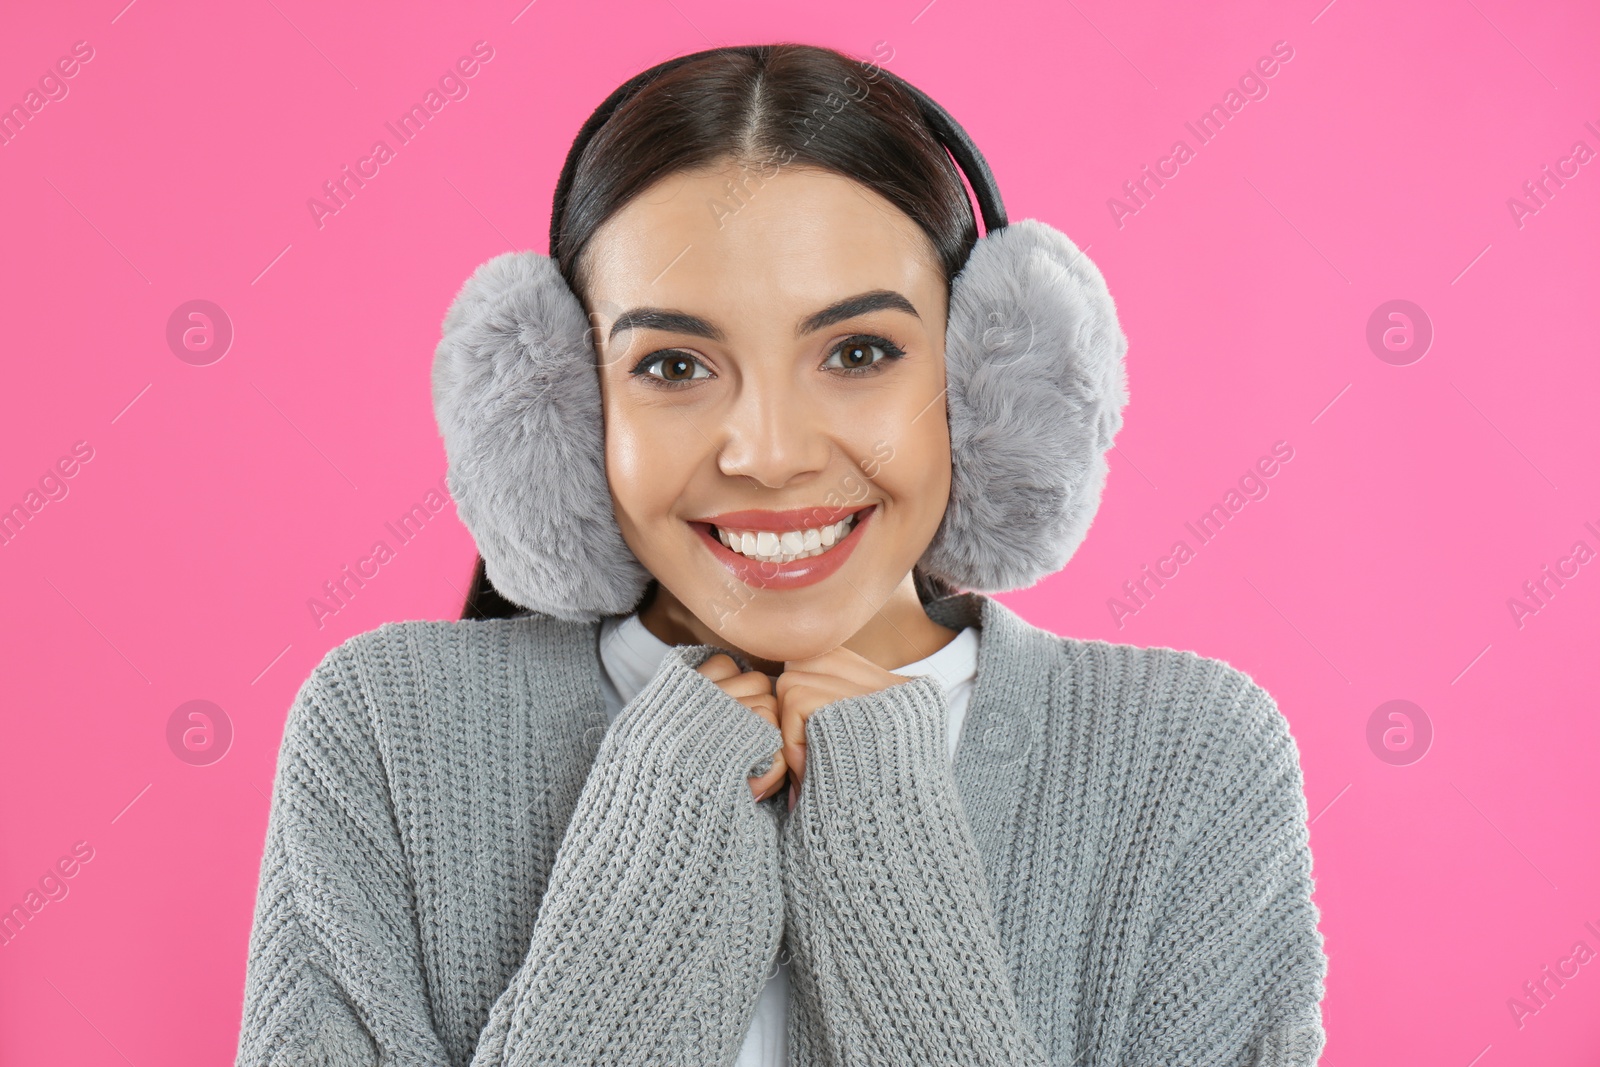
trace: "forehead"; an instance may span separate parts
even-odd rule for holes
[[[642,304],[710,307],[747,305],[815,307],[854,293],[881,288],[906,293],[926,316],[923,304],[943,295],[944,283],[932,242],[911,218],[868,186],[830,171],[800,166],[744,170],[726,165],[707,170],[678,172],[659,181],[634,198],[599,228],[586,249],[588,297],[599,311]]]

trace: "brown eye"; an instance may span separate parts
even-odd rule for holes
[[[663,358],[661,364],[663,371],[662,377],[668,380],[685,380],[693,377],[693,361],[682,357]]]
[[[711,373],[695,373],[707,370],[701,362],[687,353],[668,351],[647,356],[636,365],[631,374],[651,380],[652,384],[671,385],[685,384],[698,378],[711,378]],[[659,367],[659,372],[651,369]]]
[[[853,369],[857,367],[869,365],[873,362],[872,348],[876,346],[860,344],[848,344],[841,349],[841,365],[847,369]]]
[[[882,369],[891,362],[903,357],[906,353],[899,346],[884,338],[872,335],[860,335],[848,339],[833,349],[825,366],[840,369],[851,374],[872,373]],[[875,358],[874,350],[882,354]]]

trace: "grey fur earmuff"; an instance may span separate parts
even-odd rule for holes
[[[971,179],[989,225],[953,282],[946,338],[947,404],[953,463],[950,501],[940,527],[919,564],[958,588],[990,593],[1025,588],[1063,567],[1087,534],[1107,477],[1106,453],[1121,425],[1128,392],[1123,358],[1128,345],[1102,274],[1064,233],[1035,219],[1006,224],[988,169],[952,118],[904,81]],[[475,269],[447,311],[433,366],[433,401],[448,460],[448,484],[496,590],[516,604],[563,619],[585,622],[634,610],[652,577],[625,544],[616,520],[605,472],[601,397],[588,317],[553,260],[534,251],[499,254]],[[590,133],[622,96],[655,68],[619,89],[584,127]]]

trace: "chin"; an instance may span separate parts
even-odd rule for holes
[[[811,599],[811,604],[796,603],[792,594],[774,594],[768,591],[746,589],[733,596],[718,587],[707,591],[705,602],[710,609],[696,614],[718,639],[755,657],[779,662],[822,654],[848,640],[867,620],[854,618],[855,611],[845,610],[838,597],[824,594]],[[851,598],[860,600],[852,591]]]

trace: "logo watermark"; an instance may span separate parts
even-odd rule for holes
[[[1524,581],[1521,595],[1507,598],[1506,606],[1518,630],[1525,628],[1527,618],[1541,612],[1568,581],[1578,576],[1581,567],[1595,557],[1595,550],[1580,538],[1573,543],[1568,555],[1557,559],[1553,569],[1550,563],[1543,564],[1539,577]],[[1584,527],[1599,539],[1600,532],[1593,523],[1586,521]]]
[[[494,59],[494,49],[486,40],[473,43],[471,56],[461,56],[455,64],[437,79],[437,88],[429,87],[419,103],[415,103],[394,121],[385,121],[385,127],[396,143],[394,148],[382,137],[374,142],[367,156],[358,158],[353,168],[348,164],[342,166],[339,176],[323,183],[323,199],[312,197],[307,199],[307,207],[318,231],[324,228],[327,217],[341,213],[364,185],[379,174],[381,167],[396,158],[399,147],[409,144],[448,103],[465,99],[470,90],[468,80],[480,73],[482,65]]]
[[[95,855],[93,847],[86,841],[78,841],[72,847],[71,854],[60,857],[37,881],[37,888],[29,888],[19,903],[14,903],[0,915],[0,947],[8,946],[38,915],[50,903],[63,901],[71,891],[67,881],[80,873],[81,866],[91,861]]]
[[[1506,206],[1518,230],[1524,229],[1528,218],[1542,212],[1560,189],[1564,188],[1567,181],[1578,176],[1581,167],[1594,158],[1596,152],[1581,139],[1574,142],[1567,157],[1557,159],[1553,170],[1550,164],[1542,165],[1540,177],[1525,181],[1521,187],[1526,200],[1514,196],[1507,198]],[[1583,125],[1599,139],[1600,131],[1591,120]]]
[[[1409,700],[1394,699],[1380,705],[1370,714],[1366,727],[1366,737],[1369,749],[1382,761],[1394,766],[1407,766],[1421,760],[1430,748],[1434,735],[1431,719],[1421,707]]]
[[[182,361],[193,366],[206,366],[215,363],[225,356],[231,347],[234,334],[231,318],[218,304],[203,298],[184,302],[175,308],[169,317],[166,328],[166,338],[169,349]]]
[[[1285,39],[1273,43],[1271,55],[1261,57],[1237,80],[1237,88],[1229,88],[1219,103],[1215,103],[1194,121],[1185,121],[1184,126],[1197,142],[1193,148],[1185,138],[1176,139],[1167,155],[1156,160],[1154,168],[1147,164],[1142,166],[1142,176],[1123,182],[1124,200],[1114,196],[1107,199],[1106,206],[1118,230],[1124,229],[1127,218],[1142,211],[1166,183],[1178,175],[1182,166],[1196,158],[1198,148],[1213,141],[1248,102],[1264,100],[1269,92],[1267,81],[1280,72],[1280,64],[1286,64],[1294,58],[1294,49]]]
[[[37,488],[30,488],[23,495],[21,500],[0,512],[0,546],[8,546],[48,503],[64,500],[70,492],[69,480],[81,471],[81,466],[94,459],[95,451],[85,439],[74,443],[71,454],[63,456],[37,480]]]
[[[392,548],[384,538],[376,539],[367,555],[350,564],[343,565],[338,575],[323,583],[323,595],[307,598],[306,605],[317,630],[323,629],[327,619],[345,609],[365,585],[379,575],[381,567],[396,558],[399,549],[414,540],[433,517],[443,510],[450,499],[446,479],[442,476],[436,486],[428,488],[420,503],[414,504],[396,520],[384,522],[384,528],[397,544]]]
[[[0,147],[9,145],[48,104],[65,100],[70,92],[69,80],[78,74],[82,67],[95,57],[95,50],[85,39],[73,44],[71,54],[61,58],[36,81],[37,88],[26,89],[20,101],[0,110]]]
[[[181,704],[169,716],[165,731],[168,747],[179,760],[193,766],[208,766],[221,760],[231,748],[234,732],[230,717],[219,705],[205,699],[195,699]]]
[[[1522,997],[1507,997],[1506,1006],[1518,1030],[1524,1029],[1528,1018],[1546,1009],[1566,983],[1581,974],[1581,968],[1595,958],[1596,952],[1583,939],[1574,943],[1568,956],[1557,960],[1553,969],[1549,964],[1543,965],[1539,977],[1522,983]],[[1594,921],[1585,921],[1584,928],[1593,936],[1600,940],[1600,929]]]
[[[1370,314],[1366,327],[1366,338],[1369,349],[1382,361],[1393,366],[1407,366],[1420,360],[1429,351],[1434,334],[1433,325],[1427,313],[1416,303],[1403,299],[1392,299],[1381,304]]]
[[[1192,548],[1187,539],[1179,538],[1166,555],[1151,564],[1141,565],[1141,576],[1123,582],[1122,595],[1107,598],[1106,605],[1118,629],[1123,629],[1127,619],[1147,608],[1158,592],[1180,573],[1181,567],[1196,558],[1199,548],[1211,543],[1248,502],[1264,500],[1269,492],[1268,480],[1276,475],[1295,455],[1288,441],[1274,442],[1271,454],[1260,457],[1215,504],[1192,521],[1185,522],[1184,527],[1197,543]]]

